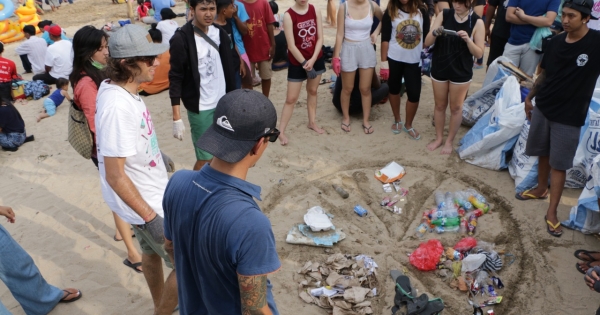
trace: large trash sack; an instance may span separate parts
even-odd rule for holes
[[[585,234],[600,233],[600,215],[598,205],[598,199],[600,195],[600,155],[598,155],[593,159],[589,171],[590,175],[578,200],[578,204],[571,209],[569,219],[561,222],[563,226],[580,231]]]
[[[592,98],[584,126],[581,129],[578,147],[573,162],[573,167],[567,171],[565,187],[572,188],[583,188],[588,180],[590,168],[593,160],[600,152],[600,99]]]
[[[460,146],[457,150],[460,158],[471,164],[494,170],[506,169],[515,144],[526,118],[524,110],[524,105],[521,101],[521,96],[519,84],[514,76],[510,76],[506,80],[496,97],[494,106],[486,113],[460,141]]]
[[[522,128],[513,151],[513,155],[508,167],[510,175],[515,181],[515,192],[520,193],[536,186],[538,182],[538,157],[534,156],[528,156],[525,152],[526,145],[530,128],[530,121],[526,120]]]

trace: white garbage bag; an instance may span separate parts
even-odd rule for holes
[[[577,206],[572,207],[569,218],[568,220],[561,222],[563,226],[572,229],[578,230],[585,234],[600,233],[600,214],[598,204],[598,199],[600,195],[600,155],[597,155],[593,160],[589,169],[590,175],[578,200]]]
[[[585,123],[581,128],[579,143],[573,162],[573,168],[567,170],[567,175],[565,187],[572,188],[582,188],[588,180],[590,168],[593,160],[600,152],[600,99],[592,98]]]
[[[508,167],[509,172],[511,176],[515,181],[515,192],[520,193],[536,186],[538,182],[538,157],[534,156],[528,156],[525,152],[526,145],[530,128],[530,121],[526,120],[522,128],[513,151],[513,155]]]

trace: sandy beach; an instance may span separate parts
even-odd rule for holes
[[[554,238],[547,234],[544,219],[548,201],[519,201],[514,198],[514,182],[507,171],[496,172],[476,167],[461,161],[455,152],[448,156],[428,151],[425,146],[435,137],[431,121],[433,110],[433,96],[430,79],[424,77],[420,106],[413,126],[422,134],[422,140],[414,141],[405,133],[394,135],[390,129],[393,119],[389,103],[373,107],[371,118],[375,133],[366,136],[360,127],[362,117],[352,117],[350,134],[340,130],[341,115],[332,104],[328,85],[320,85],[318,97],[317,122],[326,132],[320,135],[307,128],[306,93],[301,94],[287,131],[290,143],[284,147],[279,142],[270,144],[259,163],[250,171],[248,180],[262,187],[262,200],[258,203],[271,221],[282,266],[281,270],[270,276],[280,314],[328,314],[327,310],[306,303],[298,297],[298,270],[307,260],[322,261],[332,253],[371,255],[379,265],[377,296],[372,299],[374,314],[391,314],[395,284],[389,276],[390,269],[405,269],[418,290],[443,299],[447,307],[443,314],[462,315],[473,313],[465,294],[452,289],[432,272],[420,272],[409,264],[408,256],[424,239],[439,238],[446,247],[452,245],[462,237],[458,234],[428,234],[421,240],[414,235],[422,213],[434,205],[434,190],[453,191],[472,187],[483,193],[492,205],[492,211],[480,219],[475,236],[514,256],[504,256],[504,267],[499,273],[505,286],[502,303],[494,308],[496,315],[517,314],[544,315],[565,314],[574,315],[592,314],[598,307],[599,295],[584,286],[583,275],[575,270],[575,249],[599,250],[600,242],[597,237],[565,229],[562,238]],[[1,223],[32,257],[48,282],[59,287],[75,287],[81,289],[84,297],[76,303],[57,306],[51,314],[150,314],[153,308],[150,294],[143,276],[124,266],[122,262],[126,255],[124,243],[113,241],[114,225],[111,212],[102,199],[98,172],[91,161],[85,160],[74,151],[67,140],[68,105],[60,105],[55,116],[36,124],[36,116],[42,108],[41,100],[15,104],[25,121],[27,133],[35,135],[35,141],[26,144],[14,153],[0,151],[0,205],[12,206],[17,216],[16,224]],[[170,100],[166,92],[143,98],[153,116],[161,150],[173,159],[178,169],[191,169],[195,160],[188,123],[185,116],[186,132],[183,142],[173,138]],[[286,244],[287,231],[295,224],[302,222],[307,209],[317,205],[334,214],[333,223],[347,234],[347,238],[330,249]],[[56,22],[65,29],[70,37],[83,25],[91,24],[100,27],[106,22],[126,19],[126,7],[107,1],[80,0],[40,17]],[[379,207],[378,203],[385,194],[373,173],[391,161],[396,161],[407,169],[401,186],[409,189],[401,214],[394,214]],[[286,70],[274,73],[270,98],[280,115],[286,96]],[[566,219],[581,190],[565,189],[559,208],[559,220]],[[5,286],[0,282],[0,299],[14,315],[25,314]],[[16,62],[19,74],[23,72],[19,57],[13,52],[19,43],[7,44],[3,56]],[[470,89],[470,95],[481,87],[486,70],[476,70]],[[335,29],[325,27],[325,45],[334,46]],[[351,195],[344,200],[332,189],[331,184],[342,185]],[[367,217],[358,217],[352,209],[357,203],[370,211]],[[281,14],[293,4],[292,0],[278,1]],[[325,1],[314,3],[326,17]],[[175,13],[185,12],[184,2],[177,2]],[[457,141],[468,131],[461,127]],[[323,77],[328,79],[333,72],[329,69]],[[402,98],[402,116],[406,98]]]

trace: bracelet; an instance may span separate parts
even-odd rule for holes
[[[149,222],[148,219],[148,218],[152,216],[152,214],[154,214],[153,210],[152,212],[151,210],[150,214],[149,214],[146,216],[142,218],[146,224],[147,223]]]

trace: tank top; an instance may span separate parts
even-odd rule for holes
[[[436,37],[435,45],[432,56],[432,65],[431,72],[433,77],[441,79],[454,78],[472,78],[473,72],[473,56],[469,50],[466,42],[458,36],[448,35],[441,35]],[[468,17],[465,22],[460,23],[456,21],[454,9],[444,9],[443,14],[443,21],[442,25],[444,29],[457,31],[466,31],[470,37],[476,24],[480,18],[477,14],[470,12]]]
[[[401,10],[398,10],[399,16],[392,21],[392,25],[391,38],[389,44],[388,57],[396,61],[412,64],[419,63],[421,60],[421,52],[423,49],[423,41],[424,37],[423,30],[423,18],[420,10],[410,19],[410,14]]]
[[[294,37],[295,46],[297,47],[306,60],[311,59],[316,48],[316,44],[318,39],[316,13],[313,5],[309,4],[307,12],[303,14],[300,14],[296,12],[291,8],[286,11],[291,17],[293,27],[292,30]],[[299,66],[303,60],[298,61],[288,49],[288,59],[291,64]],[[322,49],[319,54],[318,58],[322,57]]]
[[[355,20],[350,16],[348,8],[348,2],[344,2],[345,17],[344,21],[345,27],[345,38],[352,41],[364,41],[369,39],[370,35],[371,27],[373,23],[372,10],[372,3],[368,0],[370,5],[369,10],[369,14],[364,18],[360,20]]]
[[[54,102],[55,106],[57,106],[61,105],[65,98],[65,96],[61,94],[62,89],[57,89],[48,97]]]

